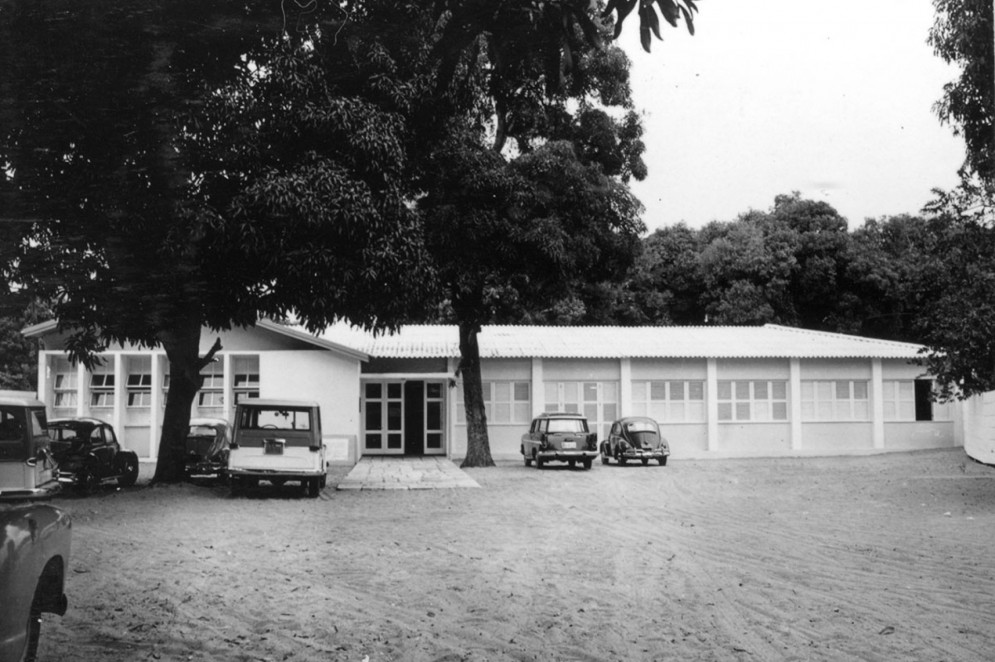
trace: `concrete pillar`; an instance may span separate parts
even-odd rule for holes
[[[882,362],[880,358],[874,358],[871,362],[871,395],[873,448],[882,450],[885,446],[884,423],[884,410],[883,403],[884,395]]]
[[[790,360],[789,375],[789,413],[791,437],[791,450],[796,451],[801,450],[803,445],[802,404],[800,359],[794,357]]]
[[[617,414],[619,417],[631,414],[632,410],[632,367],[630,358],[622,358],[620,361],[620,373],[619,396],[618,409]]]
[[[546,410],[544,379],[544,368],[542,358],[532,357],[531,381],[532,401],[532,415],[534,417]]]
[[[707,446],[706,450],[713,451],[718,448],[719,436],[717,385],[718,380],[717,369],[717,360],[709,357],[706,361],[706,392],[707,430]]]

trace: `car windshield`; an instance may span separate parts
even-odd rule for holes
[[[311,410],[307,408],[292,408],[266,409],[254,407],[247,407],[242,411],[241,426],[243,430],[253,430],[266,429],[308,431],[312,430]]]
[[[626,430],[631,433],[657,433],[658,431],[657,426],[653,423],[649,421],[634,421],[626,424]]]
[[[586,420],[578,418],[571,418],[555,419],[549,419],[548,428],[548,432],[587,432],[587,427]]]
[[[195,437],[213,437],[216,435],[216,431],[214,427],[205,425],[195,425],[190,427],[188,436]]]

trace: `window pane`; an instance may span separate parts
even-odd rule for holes
[[[380,449],[382,446],[381,434],[367,434],[365,438],[365,447],[368,449]]]
[[[670,381],[670,400],[685,400],[684,391],[684,382],[678,381]]]
[[[371,399],[381,399],[382,384],[375,382],[368,382],[365,388],[366,394],[366,398]]]
[[[387,386],[387,394],[388,398],[393,399],[400,399],[402,396],[402,384],[398,383],[389,383]]]
[[[603,415],[605,421],[614,421],[617,417],[617,407],[616,403],[609,403],[605,402],[603,406]]]
[[[650,396],[652,400],[659,400],[661,401],[666,399],[666,382],[658,381],[650,382]]]
[[[853,383],[854,393],[853,397],[858,400],[866,400],[868,397],[868,386],[866,381],[857,381]]]
[[[776,381],[771,383],[772,395],[774,399],[783,400],[787,398],[787,383],[783,381]]]
[[[530,400],[530,384],[527,382],[515,382],[514,387],[514,401],[527,402]]]
[[[367,401],[366,406],[366,422],[365,426],[367,430],[378,430],[382,429],[382,406],[380,402],[376,401]]]
[[[388,402],[387,417],[387,430],[397,430],[401,429],[402,419],[402,404],[399,402]]]
[[[583,384],[583,393],[585,402],[596,402],[598,399],[598,394],[597,383],[587,382]]]
[[[769,398],[768,393],[768,383],[764,381],[754,381],[754,399],[759,400],[766,400]]]
[[[727,400],[731,399],[732,395],[732,382],[728,381],[719,381],[717,385],[717,398],[720,400]]]
[[[735,411],[736,420],[750,420],[750,414],[751,408],[750,403],[737,403]]]
[[[426,384],[426,394],[428,398],[442,398],[442,385],[437,382],[430,382]]]
[[[527,403],[516,403],[513,408],[514,416],[513,422],[518,423],[528,423],[531,417],[530,412],[530,405]]]
[[[402,449],[402,434],[388,434],[387,439],[387,447],[390,449]]]
[[[493,400],[496,402],[503,402],[501,403],[509,402],[511,398],[511,385],[507,382],[492,382],[493,390]]]
[[[505,402],[495,402],[492,407],[491,411],[488,415],[489,420],[496,423],[507,423],[511,421],[511,407],[509,403]]]
[[[746,381],[739,381],[735,382],[735,396],[737,400],[748,400],[750,397],[750,383]]]
[[[719,420],[727,421],[732,419],[732,407],[731,403],[725,402],[721,403],[718,403],[718,414]]]
[[[704,382],[699,380],[688,382],[689,400],[704,400]]]
[[[772,407],[773,419],[776,420],[787,420],[787,407],[786,403],[782,402],[774,402]]]
[[[617,393],[617,382],[603,382],[601,388],[602,393],[601,394],[602,400],[606,402],[615,402],[618,400]]]
[[[639,402],[645,402],[646,398],[647,382],[637,381],[632,384],[632,396],[634,401]]]
[[[426,427],[429,429],[441,429],[442,425],[441,406],[441,402],[428,402],[426,405]]]

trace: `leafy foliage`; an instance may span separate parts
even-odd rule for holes
[[[965,170],[978,176],[988,191],[988,196],[995,194],[995,82],[995,32],[992,0],[934,0],[936,17],[928,39],[936,54],[946,62],[958,64],[961,71],[958,79],[944,86],[943,97],[935,104],[935,110],[941,121],[952,126],[955,133],[964,135],[968,151]]]

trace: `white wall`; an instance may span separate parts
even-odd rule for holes
[[[356,360],[320,350],[303,351],[301,350],[259,352],[261,398],[316,400],[321,408],[322,430],[324,439],[329,448],[329,462],[353,464],[356,460],[356,441],[360,432],[360,363]]]
[[[981,395],[971,398],[964,403],[964,448],[968,456],[980,462],[987,464],[995,464],[995,390]]]

